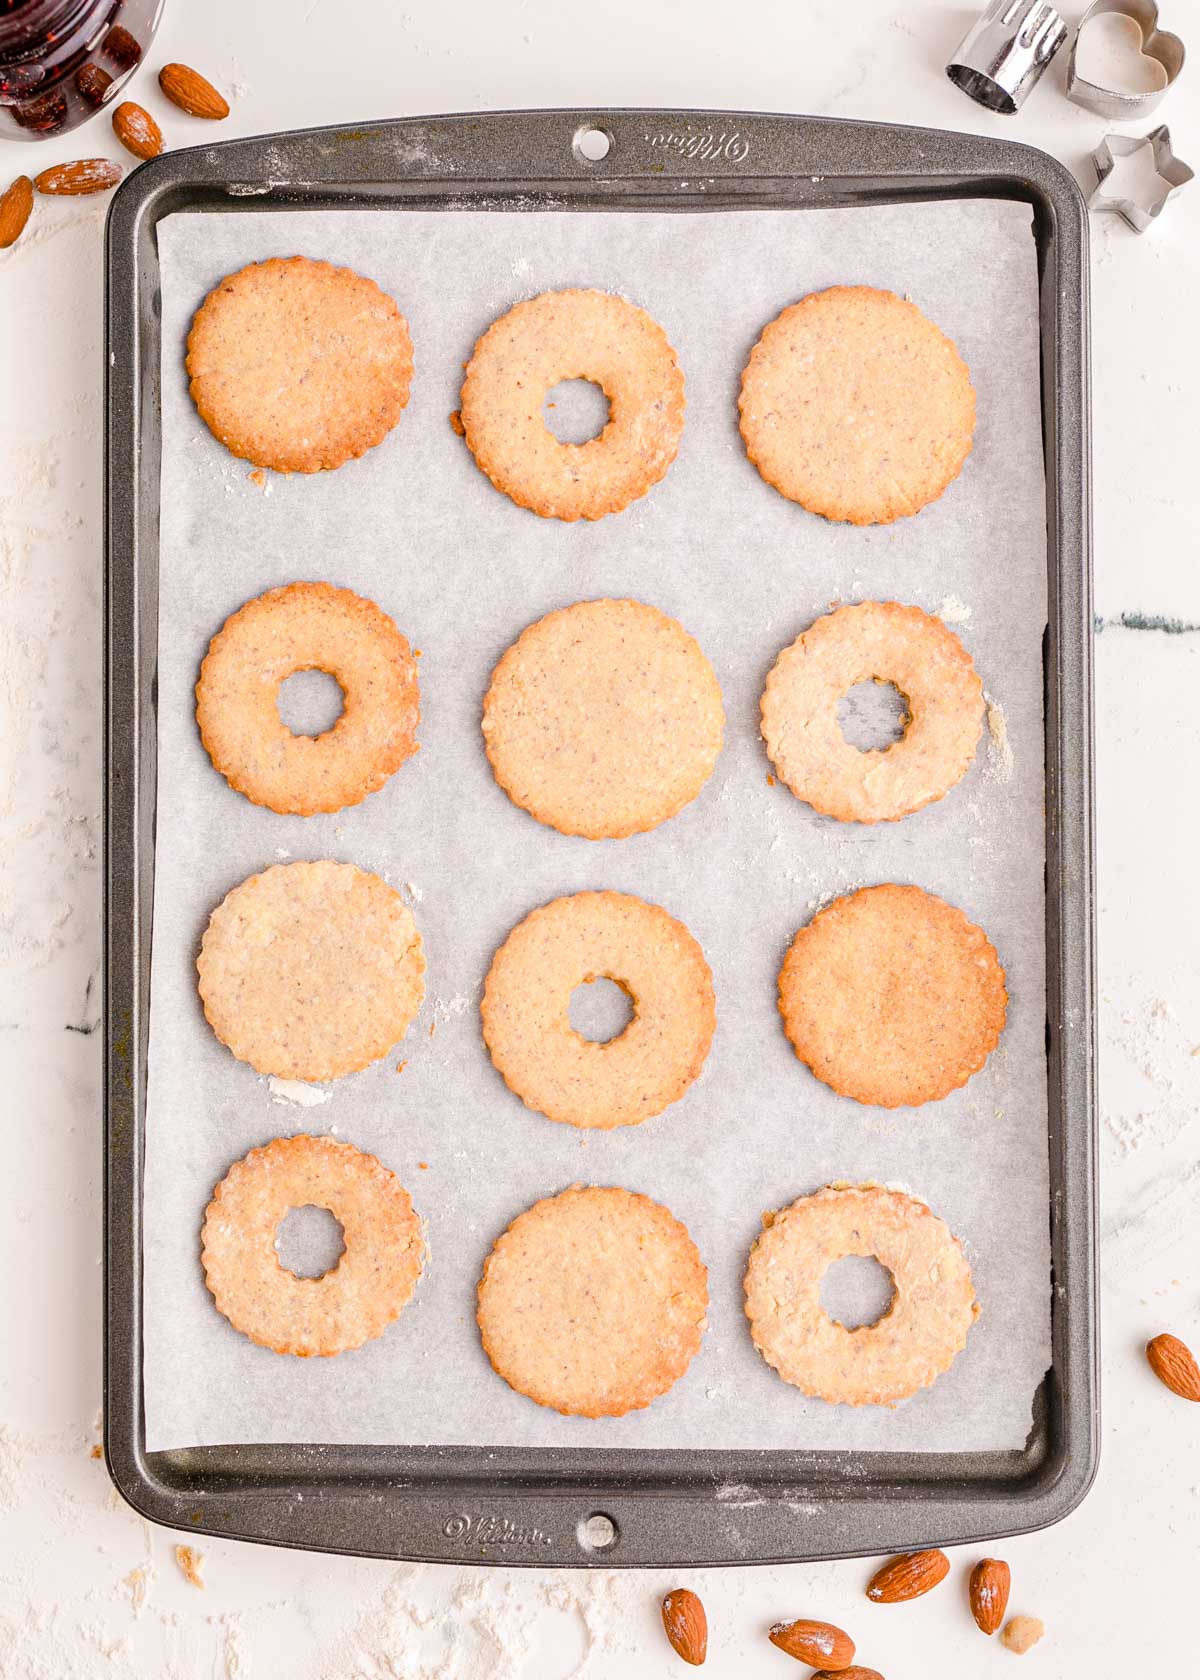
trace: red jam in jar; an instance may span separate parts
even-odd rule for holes
[[[164,0],[0,0],[0,134],[5,138],[35,140],[71,131],[108,102],[140,61],[152,41]]]

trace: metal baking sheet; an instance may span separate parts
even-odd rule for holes
[[[548,1513],[543,1509],[544,1522],[522,1522],[508,1512],[515,1511],[519,1499],[526,1497],[531,1478],[540,1471],[549,1471],[549,1485],[562,1489],[564,1475],[587,1474],[590,1461],[597,1474],[592,1483],[597,1501],[608,1498],[605,1504],[591,1507],[604,1509],[615,1518],[616,1513],[610,1510],[613,1500],[604,1483],[610,1483],[615,1471],[627,1488],[635,1465],[640,1472],[640,1481],[655,1486],[663,1457],[671,1458],[670,1450],[657,1445],[653,1450],[620,1448],[601,1454],[588,1447],[560,1446],[552,1451],[543,1446],[532,1446],[523,1455],[527,1463],[511,1463],[512,1495],[511,1499],[506,1493],[499,1516],[495,1510],[473,1512],[470,1505],[450,1511],[441,1522],[440,1541],[435,1534],[432,1546],[422,1543],[418,1533],[384,1544],[355,1545],[352,1549],[382,1550],[403,1555],[480,1555],[482,1549],[496,1548],[499,1554],[511,1560],[510,1549],[519,1550],[525,1561],[683,1562],[689,1556],[717,1560],[720,1556],[750,1558],[777,1555],[811,1555],[814,1551],[829,1551],[828,1538],[822,1543],[813,1530],[821,1500],[804,1494],[798,1497],[794,1472],[801,1467],[801,1460],[813,1466],[837,1458],[843,1476],[848,1463],[859,1462],[864,1473],[895,1484],[898,1479],[892,1470],[902,1462],[907,1464],[910,1477],[915,1463],[931,1460],[934,1455],[858,1450],[850,1454],[801,1453],[775,1447],[769,1453],[722,1452],[718,1449],[703,1453],[698,1461],[711,1473],[715,1504],[718,1507],[718,1530],[724,1533],[724,1549],[714,1552],[710,1544],[689,1552],[690,1537],[695,1532],[695,1519],[689,1514],[687,1522],[681,1522],[669,1547],[660,1534],[656,1549],[648,1531],[630,1536],[628,1520],[617,1519],[618,1540],[600,1555],[581,1551],[573,1523],[564,1526],[560,1506],[552,1527]],[[660,116],[626,116],[627,120],[642,125],[643,148],[652,155],[661,148],[668,157],[678,155],[682,161],[692,165],[707,146],[710,152],[727,162],[735,161],[744,167],[754,144],[753,125],[766,124],[781,135],[796,134],[798,119],[727,119],[727,127],[710,134],[689,136],[685,122],[681,140],[675,145],[680,118],[669,119],[676,126],[666,131],[654,126],[669,120]],[[1055,1420],[1046,1406],[1047,1391],[1052,1391],[1061,1363],[1058,1347],[1055,1349],[1055,1362],[1043,1394],[1037,1425],[1024,1452],[1013,1450],[1006,1454],[984,1453],[937,1455],[936,1462],[928,1466],[927,1483],[942,1493],[946,1493],[946,1469],[954,1469],[960,1473],[969,1464],[971,1471],[983,1478],[1012,1484],[1028,1473],[1039,1454],[1039,1437],[1046,1437],[1041,1452],[1048,1452],[1051,1427]],[[581,114],[569,113],[543,119],[487,119],[483,132],[495,130],[495,124],[512,121],[525,131],[523,137],[526,152],[530,144],[529,128],[534,121],[561,123],[567,164],[558,166],[570,171],[565,182],[553,186],[554,215],[574,208],[629,207],[630,198],[623,194],[616,204],[607,197],[602,182],[620,181],[627,190],[629,181],[611,174],[596,178],[596,166],[579,163],[572,147],[574,133],[585,120]],[[432,162],[445,174],[461,182],[464,159],[454,154],[453,146],[431,144],[431,133],[440,134],[439,124],[385,125],[380,129],[366,132],[372,138],[382,141],[387,135],[393,157],[403,155],[408,159],[408,167],[427,175]],[[418,1496],[425,1496],[430,1488],[420,1486],[422,1469],[435,1482],[448,1473],[461,1475],[481,1449],[453,1445],[441,1449],[359,1447],[350,1453],[352,1461],[361,1467],[361,1454],[408,1455],[412,1473],[411,1495],[404,1509],[409,1516],[415,1516],[420,1509]],[[259,1448],[253,1446],[239,1448],[213,1447],[203,1451],[182,1451],[164,1455],[159,1453],[145,1455],[147,1465],[151,1460],[182,1469],[184,1461],[193,1467],[203,1481],[206,1468],[215,1472],[217,1459],[224,1458],[227,1473],[233,1473],[238,1453],[251,1455],[239,1462],[254,1468],[269,1464],[282,1475],[281,1488],[287,1484],[288,1459],[294,1469],[300,1466],[291,1456],[302,1450],[293,1446]],[[271,192],[260,194],[249,190],[260,184],[242,171],[228,169],[227,161],[232,153],[246,153],[246,143],[216,149],[213,153],[192,154],[194,160],[205,159],[212,170],[212,180],[234,190],[222,196],[224,208],[256,207],[271,198]],[[719,179],[710,175],[703,181],[686,178],[673,188],[671,182],[654,182],[661,190],[647,194],[649,201],[635,206],[640,209],[716,208],[714,189]],[[803,1503],[811,1519],[805,1524],[805,1535],[791,1538],[791,1544],[784,1551],[761,1549],[761,1537],[768,1533],[778,1512],[773,1512],[772,1490],[791,1488],[790,1504]],[[300,170],[281,171],[282,148],[299,142],[300,137],[253,143],[264,151],[261,160],[269,179],[287,179],[290,184],[283,202],[288,203],[297,195],[303,199],[306,190],[298,185]],[[776,179],[770,196],[762,196],[763,181],[754,181],[757,193],[747,193],[752,177],[736,176],[737,191],[725,208],[761,207],[793,202]],[[488,181],[487,206],[504,208],[543,208],[546,203],[545,186],[538,192],[530,180],[520,183],[521,198],[515,203],[496,192],[495,180]],[[329,1473],[323,1478],[321,1508],[324,1509],[328,1500],[323,1496],[341,1486],[342,1467],[348,1448],[327,1446],[321,1452]],[[449,205],[471,208],[472,193],[478,198],[483,189],[459,187],[430,196],[419,208],[443,208]],[[1051,496],[1050,529],[1052,552],[1060,513],[1061,478],[1056,469],[1060,463],[1047,458],[1047,477]],[[1047,937],[1053,949],[1055,912],[1053,819],[1047,836],[1050,886]],[[536,1543],[542,1556],[527,1555],[519,1540],[497,1543],[495,1536],[511,1532],[516,1535],[536,1527],[542,1536]],[[877,131],[851,125],[799,124],[806,132],[813,131],[816,135],[852,133],[857,139]],[[1050,667],[1050,652],[1060,625],[1055,625],[1056,583],[1062,580],[1051,577],[1051,630],[1047,646],[1046,670]],[[321,1526],[318,1521],[297,1537],[297,1544],[339,1543],[337,1538],[310,1531]],[[523,1450],[511,1446],[488,1453],[488,1463],[503,1465],[506,1459],[521,1459]],[[1049,729],[1047,732],[1048,779],[1052,786],[1061,741],[1052,741]],[[312,146],[324,146],[328,158],[338,158],[337,135],[307,137]],[[194,193],[180,199],[177,192],[174,202],[160,205],[159,211],[197,208]],[[1060,1093],[1054,1090],[1054,1037],[1051,1037],[1052,1134],[1058,1116],[1053,1111],[1061,1107]],[[1047,974],[1051,1002],[1047,1019],[1053,1020],[1056,982],[1061,983],[1063,976],[1054,972],[1052,963]],[[631,1173],[636,1175],[631,1157],[624,1173],[608,1172],[603,1175],[606,1179],[632,1182]],[[612,122],[604,118],[604,125],[613,131],[613,147],[610,159],[615,158],[619,149],[627,150]],[[472,120],[442,119],[463,136],[472,128]],[[839,1550],[854,1549],[847,1544],[844,1514],[838,1518]],[[818,200],[822,205],[861,202],[861,198],[839,196]],[[740,1459],[743,1462],[743,1474],[723,1468],[724,1460]],[[901,1533],[895,1543],[909,1543],[928,1534]],[[276,1497],[269,1503],[276,1519],[287,1504]],[[1036,200],[1016,190],[1009,195],[1033,203],[1035,218],[1039,207]],[[578,197],[570,189],[581,179],[590,192]],[[1008,1477],[995,1474],[998,1460],[1007,1460]],[[735,1430],[729,1430],[729,1445],[744,1447]],[[680,1497],[690,1499],[695,1497],[694,1489],[688,1494],[686,1481],[678,1491]],[[645,1517],[663,1508],[655,1504],[641,1506]],[[1042,249],[1043,301],[1046,280],[1046,249]],[[1050,691],[1047,692],[1048,724],[1053,716],[1053,700]],[[303,1491],[303,1479],[292,1478],[293,1492]],[[306,170],[302,173],[310,181],[313,173],[310,159],[305,158]],[[364,1512],[371,1512],[373,1504],[369,1498],[359,1502]],[[995,179],[980,190],[996,195]],[[1062,1305],[1056,1305],[1056,1333],[1060,1328]],[[646,166],[650,174],[659,173],[657,159]],[[810,190],[822,184],[811,180],[801,183]],[[399,201],[405,201],[398,182],[394,190]],[[752,1471],[744,1467],[747,1459],[757,1460]],[[865,1439],[870,1443],[887,1437],[868,1435]],[[876,191],[867,202],[881,202],[880,195]],[[1055,184],[1070,203],[1061,180]],[[1043,316],[1043,352],[1046,346],[1046,324]],[[663,1438],[655,1435],[638,1437],[658,1442]],[[1048,160],[1041,160],[1052,173],[1055,167]],[[700,193],[699,205],[690,199],[690,195]],[[514,1437],[498,1433],[499,1440],[512,1440]],[[345,206],[345,198],[335,198],[332,202]],[[153,662],[153,649],[146,648],[148,659]],[[1022,161],[1038,155],[1021,153]],[[1086,725],[1086,704],[1080,721]],[[878,1522],[874,1523],[872,1533],[879,1534]],[[354,576],[339,579],[354,584]],[[535,1434],[525,1438],[532,1440],[545,1438]],[[362,199],[350,199],[356,206],[361,206]],[[322,197],[321,207],[333,205]],[[887,1543],[873,1537],[872,1545]],[[809,169],[808,175],[828,172]],[[689,197],[689,202],[681,202],[681,194]],[[1052,1159],[1055,1151],[1054,1138],[1051,1141]],[[681,1442],[689,1437],[680,1430]],[[707,169],[713,158],[703,160]],[[739,1497],[730,1499],[731,1488]],[[747,148],[744,156],[732,156]],[[958,137],[939,137],[944,142]],[[145,579],[148,567],[143,567],[142,578]],[[828,1478],[833,1464],[825,1469]],[[199,207],[216,208],[216,203]],[[1082,361],[1076,375],[1082,375]],[[508,300],[498,300],[501,308]],[[1009,1521],[1005,1527],[1019,1526]],[[828,1502],[830,1493],[821,1495]],[[149,374],[148,360],[143,364]],[[715,1497],[719,1490],[725,1498]],[[1061,212],[1058,221],[1061,236]],[[1084,1129],[1089,1125],[1085,1114]],[[943,196],[921,193],[920,196]],[[157,482],[151,487],[157,493]],[[248,1141],[259,1141],[257,1135]],[[256,1461],[256,1453],[264,1455]],[[576,171],[586,171],[581,177]]]

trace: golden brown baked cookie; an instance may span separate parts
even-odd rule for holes
[[[833,901],[796,934],[779,974],[779,1009],[796,1054],[829,1087],[862,1103],[892,1108],[938,1100],[965,1083],[982,1066],[998,1042],[1006,1017],[1005,975],[991,941],[959,909],[913,885],[882,884]]]
[[[528,627],[497,663],[484,704],[482,725],[487,753],[497,780],[514,802],[559,832],[591,838],[620,838],[657,827],[694,798],[709,777],[723,742],[724,715],[720,689],[708,659],[679,623],[653,607],[633,600],[585,601],[550,614]]]
[[[740,400],[740,425],[747,452],[764,479],[791,500],[828,519],[859,524],[884,523],[915,513],[942,494],[960,471],[972,447],[976,402],[968,371],[952,342],[912,304],[887,291],[861,286],[838,286],[810,295],[786,309],[764,329],[744,371]]]
[[[762,734],[778,774],[795,795],[821,813],[845,821],[868,823],[896,820],[942,798],[970,767],[982,728],[984,691],[970,657],[958,637],[939,620],[914,607],[894,603],[866,602],[839,608],[818,620],[781,653],[767,680],[761,704]],[[868,680],[893,683],[907,704],[908,718],[902,739],[885,749],[861,751],[846,741],[838,720],[838,702],[851,687]]]
[[[235,612],[212,639],[196,685],[197,720],[202,740],[215,768],[247,799],[280,813],[308,815],[352,806],[380,787],[417,748],[415,732],[419,717],[417,668],[406,639],[379,606],[347,590],[320,583],[293,583],[267,592]],[[292,733],[279,717],[278,698],[281,683],[296,672],[313,669],[329,672],[343,689],[344,709],[334,726],[316,738]]]
[[[680,1379],[701,1345],[708,1303],[706,1269],[687,1230],[665,1207],[624,1188],[574,1187],[539,1202],[517,1217],[497,1241],[485,1263],[479,1286],[477,1316],[484,1348],[495,1370],[516,1391],[563,1414],[588,1417],[618,1416],[647,1406]]]
[[[302,1135],[277,1139],[238,1160],[216,1187],[203,1222],[201,1254],[207,1284],[219,1311],[251,1341],[285,1355],[329,1356],[358,1347],[383,1333],[410,1299],[423,1267],[424,1249],[420,1223],[406,1189],[377,1159],[331,1137]],[[342,1227],[344,1251],[333,1269],[316,1278],[299,1277],[281,1265],[275,1246],[276,1230],[288,1210],[309,1204],[329,1209]]]
[[[755,1346],[782,1378],[816,1399],[851,1405],[891,1405],[932,1384],[963,1348],[978,1311],[970,1269],[958,1240],[924,1203],[900,1192],[871,1184],[827,1187],[764,1219],[765,1228],[752,1247],[744,1282],[745,1306]],[[847,1255],[873,1256],[893,1275],[893,1303],[876,1323],[849,1330],[830,1317],[820,1302],[821,1281],[828,1266]]]
[[[413,366],[409,329],[394,301],[370,280],[349,270],[303,257],[266,259],[226,277],[210,292],[194,318],[188,339],[186,363],[192,398],[209,429],[236,456],[277,471],[310,473],[340,466],[381,442],[397,421],[407,401]]]
[[[576,289],[544,293],[514,306],[479,338],[465,372],[460,417],[466,440],[481,470],[513,501],[543,517],[596,519],[620,511],[664,476],[676,455],[684,423],[684,380],[674,352],[661,327],[645,311],[621,297],[598,290]],[[549,390],[561,381],[583,379],[600,386],[610,404],[609,420],[599,436],[579,445],[559,442],[545,425],[541,406]]]
[[[715,1030],[716,1013],[711,974],[702,950],[685,926],[659,907],[632,896],[606,891],[565,896],[535,910],[514,928],[495,955],[485,983],[482,1005],[483,1034],[494,1064],[516,1096],[551,1119],[583,1127],[604,1129],[643,1122],[679,1098],[701,1071]],[[571,993],[580,984],[599,977],[617,982],[631,997],[635,1014],[623,1032],[605,1043],[586,1040],[571,1027],[568,1012]]]
[[[423,999],[425,962],[420,934],[402,897],[377,876],[347,864],[323,860],[276,865],[234,887],[210,917],[197,963],[203,1010],[218,1039],[261,1074],[306,1081],[328,1081],[368,1066],[401,1040]]]

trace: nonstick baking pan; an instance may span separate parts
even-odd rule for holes
[[[424,1560],[611,1567],[786,1561],[987,1540],[1059,1521],[1085,1496],[1098,1453],[1095,1190],[1090,474],[1086,207],[1069,172],[1042,152],[1008,142],[901,126],[729,112],[559,110],[424,118],[259,137],[165,155],[137,169],[114,197],[107,232],[105,1000],[105,1437],[108,1468],[121,1494],[150,1519],[182,1530],[313,1549]],[[142,1401],[141,1228],[155,845],[160,417],[160,301],[156,224],[170,213],[300,208],[645,210],[716,214],[729,209],[844,206],[995,197],[1031,205],[1039,271],[1043,435],[1047,499],[1048,622],[1045,634],[1047,1056],[1052,1270],[1052,1362],[1034,1404],[1034,1424],[1023,1451],[952,1454],[296,1445],[146,1451]]]

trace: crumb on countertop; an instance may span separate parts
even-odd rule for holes
[[[203,1555],[190,1545],[180,1544],[175,1547],[175,1557],[181,1571],[190,1584],[199,1589],[203,1589],[205,1584],[200,1571],[200,1567],[203,1561]]]
[[[1045,1630],[1044,1623],[1038,1618],[1025,1615],[1017,1615],[1010,1619],[1001,1632],[1001,1642],[1006,1649],[1016,1654],[1025,1654],[1043,1638]]]

